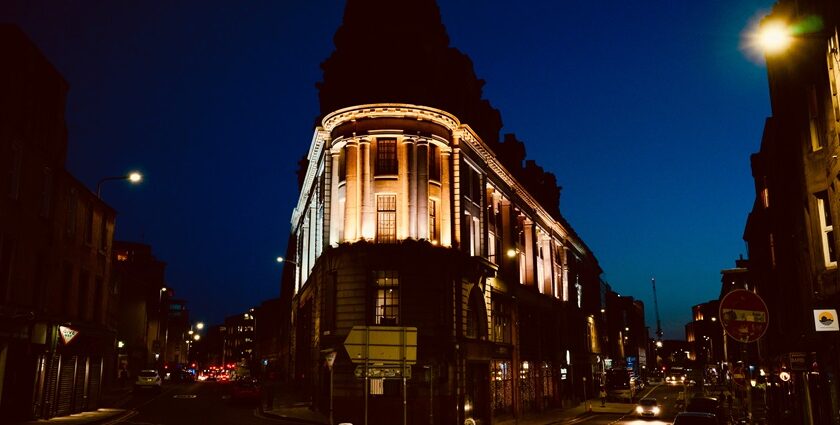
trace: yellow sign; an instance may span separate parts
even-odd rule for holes
[[[840,324],[837,319],[837,313],[835,309],[819,309],[814,311],[815,331],[840,331]]]

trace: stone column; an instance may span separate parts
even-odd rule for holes
[[[359,144],[360,160],[360,175],[361,227],[361,232],[360,236],[364,239],[373,240],[375,236],[375,221],[373,193],[373,176],[371,172],[371,162],[370,141],[366,139],[360,139]]]
[[[429,171],[428,169],[429,157],[429,142],[425,139],[419,139],[417,146],[417,239],[429,239],[428,218],[429,220],[428,201]]]
[[[330,150],[329,155],[330,160],[328,163],[330,166],[329,171],[330,181],[327,189],[330,194],[330,199],[327,205],[327,211],[329,222],[329,231],[328,240],[330,246],[337,246],[339,242],[339,217],[341,217],[339,209],[340,205],[338,197],[339,174],[340,162],[340,152]]]
[[[397,152],[398,156],[398,179],[400,191],[397,195],[397,239],[402,240],[409,237],[409,221],[407,212],[409,209],[409,175],[408,175],[410,152],[413,145],[414,141],[409,138],[404,138],[398,146]]]
[[[552,280],[553,282],[552,272],[551,249],[551,239],[543,234],[539,241],[543,253],[542,262],[543,263],[538,266],[543,268],[543,281],[539,283],[543,289],[542,293],[549,295],[554,295],[553,293]]]
[[[416,239],[417,237],[417,189],[417,152],[416,145],[414,140],[410,140],[406,145],[407,151],[407,158],[408,170],[407,174],[408,180],[408,210],[409,228],[408,237]]]
[[[359,194],[360,190],[359,185],[359,146],[357,140],[351,140],[347,142],[345,149],[346,168],[345,201],[344,230],[344,241],[352,242],[357,240],[359,236]]]
[[[534,227],[533,222],[529,219],[525,219],[523,224],[524,232],[524,248],[523,246],[525,257],[525,275],[523,284],[527,286],[533,286],[535,278],[535,264],[536,254],[535,256],[536,243],[534,235]]]
[[[441,196],[439,216],[440,216],[440,245],[448,247],[452,245],[452,212],[450,206],[451,202],[450,185],[450,153],[441,149],[440,155],[441,157]]]

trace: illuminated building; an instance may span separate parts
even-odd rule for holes
[[[588,315],[602,309],[600,271],[596,258],[559,213],[559,189],[553,176],[525,158],[524,145],[509,134],[499,141],[500,114],[481,98],[481,86],[467,57],[450,46],[434,1],[411,1],[395,6],[384,0],[348,1],[344,21],[335,38],[336,52],[323,64],[324,80],[319,85],[322,114],[314,133],[301,176],[301,194],[292,218],[293,248],[286,267],[293,270],[283,282],[283,290],[292,292],[289,374],[308,385],[320,409],[327,411],[329,376],[324,360],[325,352],[337,351],[334,374],[336,421],[363,423],[364,385],[342,345],[353,325],[418,327],[419,356],[408,383],[410,417],[433,417],[436,423],[462,423],[469,418],[484,421],[575,404],[586,390],[591,397],[596,358],[587,328]],[[402,412],[401,380],[384,380],[382,394],[368,397],[370,423],[393,423],[394,414]],[[590,312],[583,307],[592,298]]]

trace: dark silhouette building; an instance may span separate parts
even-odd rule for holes
[[[766,55],[772,114],[766,121],[759,151],[750,157],[755,186],[755,200],[743,234],[749,250],[748,271],[756,292],[765,300],[769,310],[769,330],[759,342],[762,366],[774,371],[769,376],[775,380],[781,370],[790,371],[791,379],[783,384],[770,386],[768,419],[774,423],[797,424],[840,424],[840,401],[838,381],[840,370],[840,338],[837,331],[824,332],[815,320],[816,312],[823,310],[840,311],[840,278],[837,267],[838,240],[832,225],[840,220],[840,195],[838,191],[840,141],[840,99],[837,92],[840,79],[840,58],[838,32],[840,21],[840,3],[834,0],[779,0],[763,23],[782,22],[795,28],[794,41],[783,53]]]
[[[160,368],[164,360],[161,354],[165,352],[168,320],[169,301],[175,292],[165,284],[165,263],[154,257],[151,246],[140,243],[121,241],[113,241],[113,280],[119,296],[119,311],[117,325],[117,337],[122,346],[119,348],[119,370],[126,369],[129,378],[133,378],[141,369]]]
[[[4,64],[0,69],[0,168],[0,422],[33,418],[49,418],[98,408],[101,387],[114,381],[116,300],[111,278],[111,246],[116,212],[65,170],[67,138],[64,116],[67,83],[20,30],[12,25],[0,25],[0,50]]]

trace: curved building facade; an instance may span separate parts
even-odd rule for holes
[[[470,418],[486,424],[504,418],[575,403],[598,370],[591,356],[592,321],[583,314],[584,287],[599,289],[601,271],[592,253],[567,224],[540,204],[468,125],[446,111],[420,105],[385,103],[350,106],[325,115],[313,136],[298,204],[293,212],[294,268],[293,288],[289,374],[307,385],[325,414],[329,406],[330,371],[325,362],[329,352],[336,352],[333,374],[334,415],[337,422],[369,423],[398,423],[405,395],[407,423],[461,423]],[[348,355],[343,343],[354,326],[394,326],[418,329],[418,360],[404,373],[385,372],[386,379],[364,379],[363,364]]]

